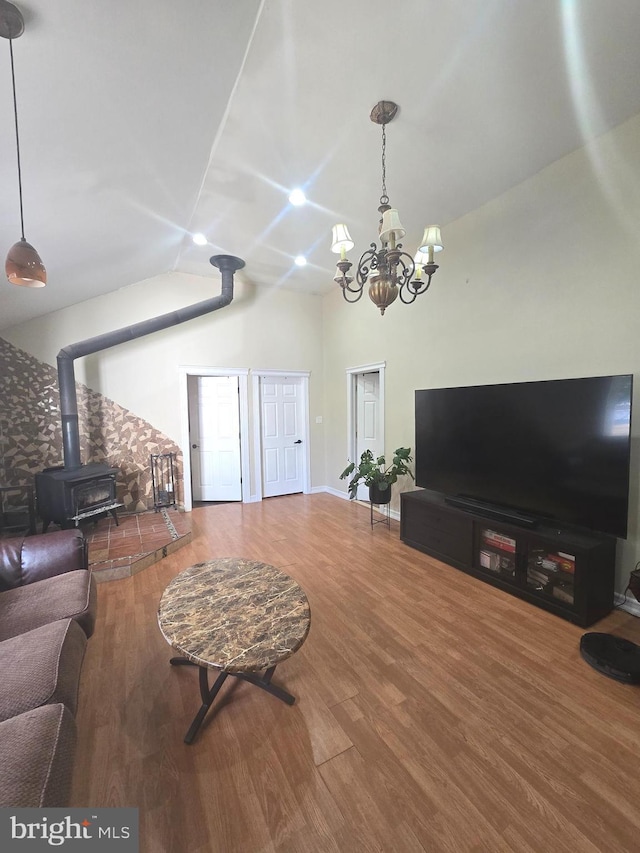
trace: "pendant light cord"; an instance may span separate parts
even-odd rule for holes
[[[15,130],[17,154],[18,178],[20,213],[21,235],[22,240],[25,241],[23,209],[21,170],[21,164],[19,138],[17,104],[14,65],[13,49],[12,47],[13,39],[9,39],[10,50],[11,72],[13,96],[15,125]]]

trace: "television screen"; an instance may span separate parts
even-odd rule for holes
[[[545,518],[557,524],[583,527],[625,539],[627,534],[632,375],[613,376],[420,390],[415,392],[415,445],[416,485],[454,497],[463,497]]]

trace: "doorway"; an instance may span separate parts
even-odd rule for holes
[[[384,391],[385,363],[380,363],[347,369],[348,401],[348,458],[357,464],[362,453],[368,449],[376,457],[384,454]],[[358,488],[357,500],[369,500],[368,488],[361,484]]]
[[[256,414],[254,434],[255,454],[255,476],[257,499],[297,493],[308,493],[310,461],[308,411],[308,372],[255,371],[254,376],[254,410]]]
[[[238,501],[242,500],[239,393],[238,376],[189,376],[188,381],[192,499],[198,502],[217,502]]]
[[[182,428],[182,445],[184,472],[184,509],[190,512],[194,501],[248,501],[249,472],[248,403],[247,370],[193,367],[182,367],[180,381]]]

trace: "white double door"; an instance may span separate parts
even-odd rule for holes
[[[192,493],[194,501],[242,501],[242,483],[240,441],[239,387],[238,376],[189,376],[189,404],[190,452],[192,479]]]
[[[298,377],[276,376],[261,376],[260,383],[262,479],[262,491],[263,497],[291,494],[304,491],[304,473],[303,469],[305,449],[303,443],[305,437],[304,416],[303,381]]]

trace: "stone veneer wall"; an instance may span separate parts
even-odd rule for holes
[[[62,433],[57,374],[55,369],[0,338],[0,485],[33,485],[34,475],[46,467],[54,467],[63,464]],[[150,424],[109,399],[77,382],[81,456],[83,463],[102,462],[120,470],[117,476],[117,494],[126,511],[137,512],[153,507],[153,495],[150,465],[150,454],[175,453],[176,501],[182,494],[182,456],[178,447],[166,436]]]

